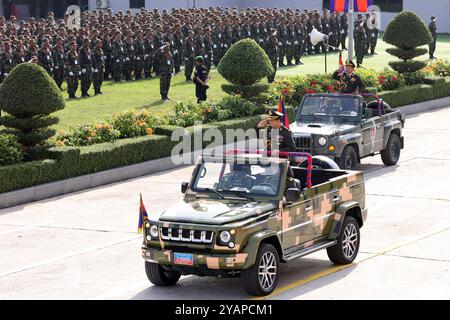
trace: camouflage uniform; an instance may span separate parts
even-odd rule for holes
[[[163,63],[161,66],[160,85],[160,93],[163,100],[168,99],[168,92],[169,92],[172,75],[174,71],[174,61],[173,56],[171,52],[166,52],[168,53],[165,53],[161,56]]]
[[[53,69],[54,65],[52,56],[50,50],[46,50],[42,49],[39,51],[38,58],[38,62],[47,72],[50,76],[53,76]]]
[[[174,65],[175,73],[179,73],[181,69],[181,65],[183,60],[183,35],[180,30],[179,32],[175,32],[173,39],[174,47],[173,53],[174,59]]]
[[[194,55],[195,51],[192,39],[188,38],[187,38],[185,42],[184,50],[183,54],[185,62],[185,73],[186,81],[190,81],[191,79],[194,66]]]
[[[278,49],[279,65],[280,67],[284,67],[284,57],[286,53],[287,34],[287,30],[285,25],[283,24],[285,23],[281,23],[278,27],[277,35],[278,41]]]
[[[142,74],[144,69],[145,61],[145,43],[144,39],[137,38],[135,42],[135,55],[134,72],[135,78],[136,80],[140,80],[142,78]]]
[[[223,40],[222,42],[223,37],[222,30],[220,29],[214,29],[212,32],[212,43],[213,57],[213,61],[215,66],[219,66],[218,65],[223,55],[222,53],[223,47]]]
[[[154,57],[154,48],[153,39],[147,37],[145,43],[144,67],[144,69],[145,78],[150,78],[152,77],[151,73],[152,73]]]
[[[125,59],[123,67],[123,74],[125,78],[126,81],[131,81],[132,79],[132,73],[134,68],[135,58],[135,48],[132,39],[126,38],[124,42],[125,55]]]
[[[278,63],[278,52],[279,48],[278,44],[278,40],[275,35],[272,35],[268,37],[266,51],[269,58],[274,69],[274,74],[268,77],[268,82],[271,83],[273,82],[276,74]]]
[[[81,70],[79,57],[77,52],[75,51],[76,52],[69,51],[66,56],[67,60],[67,64],[66,73],[68,89],[69,98],[75,98],[75,94],[78,88],[78,81],[79,77],[81,74]]]
[[[92,55],[93,67],[93,85],[95,93],[95,95],[100,94],[102,94],[101,89],[102,84],[104,79],[105,61],[104,57],[104,53],[103,49],[99,48],[95,48]]]
[[[361,26],[355,30],[355,36],[354,34],[355,42],[355,49],[357,60],[357,67],[358,67],[363,63],[363,59],[365,54],[366,46],[366,34],[363,27]]]
[[[64,48],[63,47],[59,48],[56,45],[53,50],[53,54],[54,68],[53,77],[58,87],[61,89],[62,83],[64,82],[65,74],[65,60],[66,60]]]
[[[2,81],[5,79],[12,70],[14,68],[14,64],[13,55],[11,51],[7,51],[9,52],[2,52],[1,55],[0,68],[1,72],[1,76],[0,76]]]
[[[295,30],[294,26],[292,24],[288,25],[286,30],[287,32],[286,51],[287,66],[291,66],[292,64],[292,60],[294,57],[295,53],[295,49],[296,43],[295,45],[296,39]]]
[[[104,54],[105,70],[104,75],[104,79],[109,80],[111,75],[112,75],[112,65],[113,61],[112,52],[113,52],[111,40],[103,39],[102,46]]]
[[[112,56],[113,57],[112,70],[114,81],[118,82],[122,81],[121,80],[123,69],[123,62],[125,58],[125,51],[123,47],[122,41],[114,41],[113,45]]]
[[[295,26],[295,35],[294,50],[294,54],[295,64],[297,64],[295,65],[302,64],[301,59],[300,61],[304,48],[304,37],[305,39],[304,31],[304,27],[301,23],[297,23]]]
[[[207,68],[208,74],[211,68],[213,52],[212,49],[212,44],[211,37],[208,35],[206,35],[204,39],[205,51],[204,57],[205,67]]]
[[[89,96],[88,91],[90,89],[92,82],[92,59],[90,47],[86,46],[80,50],[81,77],[81,85],[82,97],[87,97]]]

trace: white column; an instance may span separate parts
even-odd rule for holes
[[[348,14],[349,28],[348,32],[349,36],[348,56],[348,60],[353,60],[354,44],[354,14],[353,16],[354,8],[354,0],[349,0],[349,10]]]

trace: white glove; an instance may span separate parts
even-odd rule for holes
[[[69,76],[74,76],[73,72],[71,70],[69,73]]]
[[[59,68],[59,66],[55,66],[55,69],[58,70]]]
[[[86,69],[82,69],[82,73],[85,74],[86,73]]]
[[[99,71],[100,70],[96,69],[95,68],[94,73],[98,73]]]
[[[129,56],[128,58],[127,56],[126,61],[130,61]]]
[[[81,71],[80,72],[79,70],[78,75],[81,75]]]
[[[116,63],[120,63],[120,59],[118,59],[117,58]]]

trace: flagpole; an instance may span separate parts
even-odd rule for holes
[[[353,60],[354,44],[354,14],[353,16],[354,8],[354,0],[349,0],[349,10],[348,14],[349,28],[349,39],[348,56],[348,60]]]

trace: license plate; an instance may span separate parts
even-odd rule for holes
[[[174,253],[174,262],[175,264],[186,265],[193,265],[193,256],[192,254],[178,253]]]

